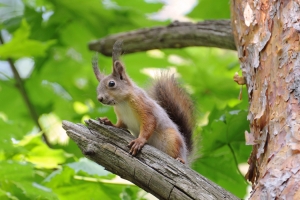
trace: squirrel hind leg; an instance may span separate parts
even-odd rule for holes
[[[166,153],[175,159],[179,161],[184,164],[186,163],[186,159],[187,155],[186,156],[187,150],[184,141],[182,137],[178,131],[174,129],[170,128],[166,130],[165,131],[168,138],[166,140],[162,140],[166,142],[163,144],[168,146],[167,147],[165,153]]]

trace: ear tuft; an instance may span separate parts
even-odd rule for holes
[[[98,66],[98,59],[96,54],[93,58],[92,63],[94,73],[98,81],[99,81],[100,83],[101,79],[105,76],[102,74],[101,73]]]

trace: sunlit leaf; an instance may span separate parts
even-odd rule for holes
[[[7,43],[3,44],[5,45],[0,46],[0,58],[18,58],[22,57],[41,56],[45,56],[45,53],[48,48],[56,42],[52,40],[46,42],[42,42],[35,40],[30,39],[28,38],[30,33],[30,27],[24,19],[19,29],[13,34],[13,36],[12,40]]]
[[[41,137],[41,132],[40,134],[30,135],[25,136],[24,139],[19,142],[16,146],[22,147],[26,149],[23,153],[25,160],[34,164],[39,168],[50,168],[50,169],[58,167],[58,165],[64,163],[68,157],[69,157],[73,156],[69,154],[60,149],[50,149],[46,144],[42,142]],[[16,158],[21,156],[20,155],[16,155]]]

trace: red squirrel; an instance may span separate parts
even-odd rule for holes
[[[187,163],[187,159],[192,150],[192,133],[194,125],[193,103],[190,97],[175,79],[173,75],[163,74],[153,82],[150,89],[146,92],[135,84],[126,73],[125,68],[118,58],[120,54],[120,45],[117,40],[114,46],[113,59],[113,71],[111,75],[106,76],[100,72],[96,59],[93,62],[93,69],[99,84],[97,88],[97,97],[98,101],[105,105],[113,106],[117,119],[117,124],[112,124],[108,118],[99,118],[99,121],[104,124],[120,128],[126,128],[137,138],[129,143],[130,152],[134,157],[141,149],[147,143],[164,152],[183,163]]]

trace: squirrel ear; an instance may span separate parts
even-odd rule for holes
[[[113,75],[120,78],[122,81],[125,77],[126,79],[125,69],[124,65],[119,61],[115,61],[113,67]]]

